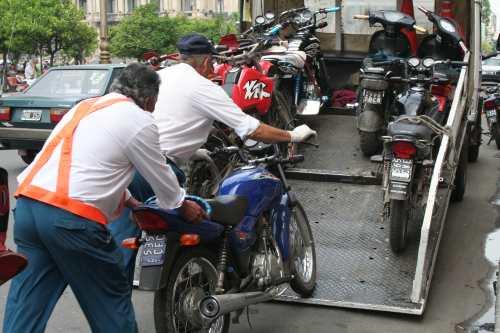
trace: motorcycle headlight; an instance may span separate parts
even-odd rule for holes
[[[420,59],[415,57],[412,57],[407,60],[408,65],[412,67],[418,67],[420,64]]]
[[[432,58],[426,58],[424,59],[423,59],[422,63],[424,67],[429,68],[433,66],[435,62],[436,61]]]
[[[257,16],[255,19],[255,24],[260,25],[265,23],[266,21],[266,19],[262,16]]]

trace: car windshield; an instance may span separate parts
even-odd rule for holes
[[[39,79],[32,87],[26,91],[25,95],[38,96],[59,97],[82,96],[99,95],[104,93],[109,71],[105,69],[55,69],[50,71],[44,76]]]
[[[483,65],[494,66],[499,66],[500,68],[500,58],[492,58],[485,60],[483,63]]]

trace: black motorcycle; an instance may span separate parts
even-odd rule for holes
[[[496,84],[493,86],[491,86],[485,89],[487,95],[483,98],[483,112],[486,118],[489,130],[490,138],[490,142],[495,141],[497,148],[500,149],[500,128],[498,125],[498,120],[500,116],[500,84]]]
[[[371,27],[379,23],[383,28],[372,35],[369,46],[369,56],[364,59],[360,77],[360,86],[358,92],[357,117],[357,126],[360,137],[360,149],[366,157],[382,152],[382,142],[379,137],[384,134],[392,116],[392,106],[395,97],[405,86],[388,80],[389,75],[403,76],[404,61],[394,61],[394,59],[405,59],[415,54],[416,50],[407,34],[413,33],[417,30],[426,30],[415,26],[415,20],[410,16],[398,11],[388,10],[373,11],[368,15],[355,15],[354,19],[367,19]]]
[[[305,7],[290,10],[281,13],[278,19],[278,24],[269,29],[265,35],[269,37],[278,37],[282,40],[288,40],[288,48],[281,53],[266,56],[266,60],[274,61],[281,70],[280,79],[280,89],[283,93],[292,107],[294,113],[305,116],[318,114],[322,105],[329,100],[331,91],[329,80],[320,46],[320,41],[315,34],[318,29],[322,29],[328,25],[325,21],[327,14],[339,11],[340,7],[324,8],[314,12]]]
[[[420,59],[412,56],[406,62],[408,74],[408,78],[390,77],[390,81],[408,83],[408,89],[396,97],[394,105],[397,116],[395,120],[388,125],[387,135],[382,137],[384,142],[382,156],[374,156],[371,160],[383,163],[384,220],[389,222],[390,230],[389,242],[394,253],[401,253],[406,247],[408,225],[410,221],[415,220],[427,201],[427,196],[441,137],[446,132],[444,125],[447,119],[449,110],[431,91],[431,86],[447,86],[450,82],[450,78],[434,69],[443,64],[450,66],[463,66],[467,63],[446,60],[442,61],[431,58]],[[467,154],[462,153],[455,181],[455,187],[452,194],[452,199],[460,200],[465,190],[465,168],[467,164]]]

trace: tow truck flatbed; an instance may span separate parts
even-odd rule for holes
[[[291,291],[282,296],[279,300],[322,305],[413,314],[421,314],[425,306],[424,302],[411,302],[411,296],[416,268],[421,224],[411,224],[409,232],[409,245],[405,252],[396,256],[390,249],[388,238],[388,225],[382,220],[383,206],[383,194],[380,185],[379,166],[363,156],[359,149],[358,138],[354,116],[329,115],[327,110],[325,115],[320,115],[306,122],[321,133],[318,139],[320,148],[304,148],[305,161],[298,168],[287,171],[292,187],[306,211],[310,221],[315,239],[319,271],[317,287],[311,298],[301,299]],[[432,248],[436,249],[439,236],[440,224],[435,223],[430,238]],[[446,190],[441,190],[439,197],[446,197]]]

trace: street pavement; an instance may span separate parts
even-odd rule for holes
[[[490,203],[496,190],[496,183],[500,176],[500,153],[492,144],[487,146],[483,143],[479,161],[468,166],[468,187],[463,203],[450,205],[426,311],[422,317],[389,314],[325,307],[275,303],[262,304],[250,307],[251,330],[245,315],[241,317],[241,324],[232,325],[230,331],[239,333],[246,332],[262,333],[275,332],[299,332],[318,333],[323,332],[346,333],[391,332],[420,333],[467,332],[470,327],[493,321],[492,307],[494,302],[491,284],[495,271],[494,265],[485,258],[485,246],[489,252],[488,258],[493,261],[498,260],[500,255],[500,237],[493,233],[500,225],[499,214]],[[48,324],[47,332],[90,332],[89,327],[69,287],[62,296]],[[133,294],[133,300],[140,332],[154,332],[153,311],[153,293],[135,290]],[[0,165],[9,171],[11,192],[15,191],[15,177],[25,166],[15,151],[0,151]],[[5,304],[9,283],[0,287],[0,318],[3,318]],[[13,247],[11,226],[9,244]]]

